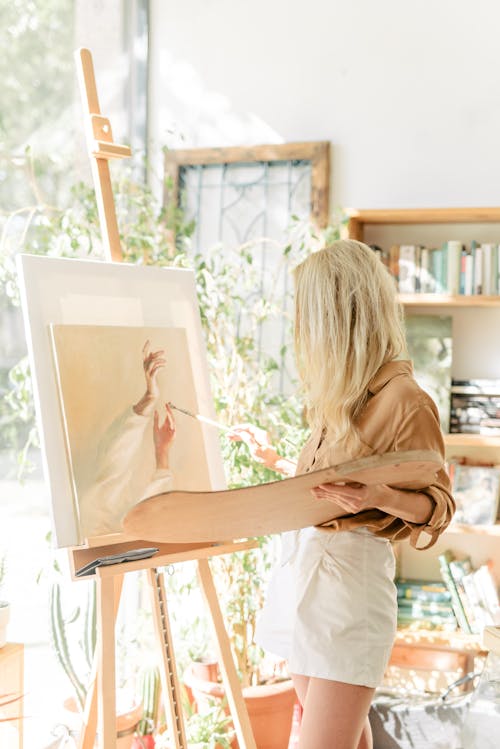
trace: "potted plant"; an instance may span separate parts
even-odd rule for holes
[[[256,622],[263,599],[269,562],[270,550],[265,542],[259,549],[227,555],[211,561],[234,658],[243,689],[243,694],[257,746],[264,746],[269,749],[287,749],[291,731],[294,706],[296,699],[295,690],[283,664],[264,657],[264,653],[254,642]],[[208,679],[196,674],[193,663],[184,674],[186,684],[192,695],[196,707],[203,715],[214,698],[221,703],[225,700],[225,692],[220,677]]]
[[[185,706],[186,718],[186,735],[189,749],[231,749],[234,736],[234,730],[231,725],[231,719],[226,713],[220,701],[212,700],[207,703],[207,708],[203,713],[195,712],[189,704]],[[168,730],[165,726],[157,735],[154,749],[173,749],[174,745]]]
[[[95,585],[92,581],[88,583],[87,598],[86,604],[66,614],[62,605],[61,587],[58,581],[53,581],[50,593],[50,631],[53,650],[58,661],[73,687],[73,694],[65,700],[64,705],[68,727],[77,736],[81,728],[81,716],[85,703],[96,644],[96,629],[95,620],[96,602]],[[131,749],[136,731],[143,714],[143,703],[118,690],[116,724],[117,738],[116,749]]]
[[[0,648],[6,644],[7,640],[7,627],[10,617],[10,603],[0,597]],[[1,594],[6,572],[6,561],[4,556],[0,556],[0,592]]]

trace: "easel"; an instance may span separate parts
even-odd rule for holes
[[[179,682],[176,666],[163,576],[157,568],[183,561],[196,560],[200,586],[211,617],[222,677],[240,749],[256,749],[255,743],[223,620],[208,560],[210,557],[256,547],[255,541],[214,544],[154,544],[160,549],[156,556],[150,559],[97,568],[95,576],[97,583],[97,645],[91,682],[84,711],[83,726],[78,745],[79,749],[93,749],[97,730],[100,749],[116,749],[115,625],[125,573],[146,569],[151,599],[156,636],[161,655],[161,678],[163,698],[175,749],[188,749],[182,712]],[[100,111],[91,52],[81,48],[76,54],[79,81],[85,116],[85,123],[104,245],[107,260],[120,263],[123,259],[120,243],[108,160],[114,158],[123,158],[131,155],[130,147],[114,144],[110,121],[101,115]],[[95,558],[152,545],[146,540],[140,540],[106,544],[103,537],[104,544],[70,549],[70,562],[73,573]]]

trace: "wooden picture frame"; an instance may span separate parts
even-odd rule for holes
[[[164,164],[165,176],[164,205],[172,204],[176,206],[179,204],[179,179],[180,171],[183,166],[200,166],[235,164],[264,163],[303,160],[311,162],[311,204],[310,217],[313,223],[322,228],[328,224],[330,183],[330,143],[326,141],[313,141],[311,142],[298,142],[249,146],[239,146],[212,148],[175,149],[166,151]]]

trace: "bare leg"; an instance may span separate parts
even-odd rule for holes
[[[307,688],[298,749],[359,749],[370,749],[370,735],[367,731],[366,720],[374,692],[371,688],[311,677]]]
[[[297,696],[301,706],[304,707],[306,699],[307,690],[309,683],[310,677],[302,675],[295,674],[291,674],[291,676]]]
[[[373,749],[373,740],[371,728],[368,718],[367,717],[361,738],[359,743],[357,749]]]

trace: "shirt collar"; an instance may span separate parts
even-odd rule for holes
[[[395,377],[404,374],[409,375],[413,375],[413,368],[411,360],[393,360],[381,366],[369,383],[368,390],[373,395],[377,393],[391,380]]]

